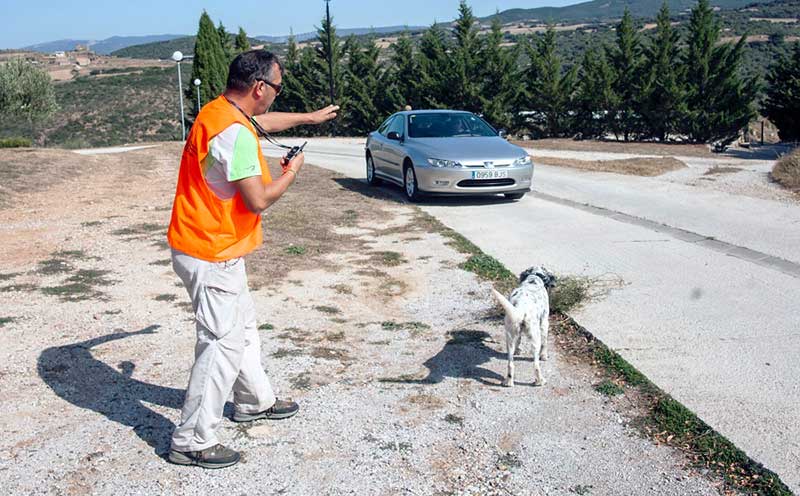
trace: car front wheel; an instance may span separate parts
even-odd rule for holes
[[[408,200],[412,202],[417,202],[420,200],[421,196],[418,189],[418,183],[413,166],[410,165],[405,168],[404,174],[405,194]]]
[[[375,169],[374,160],[370,154],[366,158],[366,175],[367,183],[372,186],[376,186],[380,184],[381,180],[377,177],[375,173]]]

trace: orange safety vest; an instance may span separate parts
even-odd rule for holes
[[[259,139],[255,129],[245,116],[221,95],[203,107],[192,127],[183,151],[170,224],[167,236],[169,245],[174,249],[196,258],[214,262],[223,261],[243,256],[253,251],[262,243],[261,215],[253,213],[247,208],[239,191],[229,200],[219,199],[206,183],[202,166],[209,152],[209,141],[233,124],[239,123],[245,126]],[[263,184],[269,184],[272,179],[265,159],[259,146],[258,154]]]

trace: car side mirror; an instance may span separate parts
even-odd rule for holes
[[[507,138],[507,131],[504,129],[500,129],[498,132],[498,136],[503,139]]]
[[[387,138],[390,140],[402,141],[402,137],[401,136],[398,132],[394,131],[388,133]]]

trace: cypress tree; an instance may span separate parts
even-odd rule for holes
[[[484,66],[480,95],[481,105],[485,118],[494,126],[499,129],[503,128],[510,130],[514,124],[513,103],[522,90],[517,63],[519,52],[517,46],[509,49],[502,47],[503,37],[500,21],[497,16],[492,19],[491,29],[485,40],[482,55]]]
[[[602,138],[611,130],[614,123],[612,121],[613,111],[618,105],[618,99],[614,89],[615,76],[612,68],[608,61],[607,48],[603,47],[599,49],[591,45],[584,53],[580,68],[580,74],[575,103],[576,117],[573,128],[575,132],[580,134],[582,138]]]
[[[450,87],[450,101],[453,107],[476,112],[480,111],[481,105],[480,93],[481,89],[481,68],[479,64],[479,56],[481,49],[481,41],[478,37],[478,30],[475,25],[477,20],[472,11],[465,0],[461,0],[459,6],[459,15],[454,29],[455,39],[452,70],[453,81]]]
[[[563,72],[560,58],[556,52],[556,36],[554,28],[550,25],[544,35],[539,36],[535,47],[529,44],[526,48],[531,62],[524,78],[525,82],[525,89],[523,93],[524,108],[536,112],[533,116],[528,118],[532,123],[532,131],[539,136],[563,136],[569,133],[571,128],[569,111],[571,111],[577,73],[577,67]]]
[[[284,62],[285,71],[282,79],[283,91],[279,98],[276,99],[273,105],[274,111],[291,112],[297,112],[301,113],[310,111],[313,107],[313,103],[309,102],[307,94],[307,89],[303,83],[304,72],[311,68],[306,66],[301,61],[301,53],[298,49],[296,41],[294,36],[290,34],[287,45],[287,50]],[[309,59],[314,60],[313,51]],[[295,131],[302,133],[302,128],[299,128]],[[306,52],[310,52],[309,48]]]
[[[681,117],[686,111],[685,91],[683,85],[682,65],[680,60],[679,35],[671,26],[668,4],[665,0],[657,17],[657,30],[651,46],[646,50],[647,70],[642,91],[641,113],[647,135],[664,142],[670,134],[675,134],[679,128]]]
[[[252,49],[246,33],[242,27],[239,27],[239,30],[234,42],[234,47],[237,54]]]
[[[683,133],[693,142],[705,143],[716,141],[726,143],[733,141],[755,115],[753,102],[758,89],[756,78],[743,79],[740,74],[747,35],[742,36],[736,44],[718,44],[721,29],[707,0],[700,0],[691,15],[688,47],[685,53],[687,104],[687,110],[682,121]]]
[[[633,21],[630,12],[626,7],[622,18],[616,29],[616,35],[617,43],[611,55],[612,63],[616,77],[614,86],[614,90],[618,98],[618,104],[614,111],[614,131],[617,135],[621,135],[627,141],[636,135],[641,128],[639,115],[637,111],[639,107],[639,97],[642,62],[642,51],[640,38],[633,25]]]
[[[229,65],[228,61],[223,51],[218,32],[207,13],[203,11],[199,21],[199,26],[195,44],[194,55],[192,63],[192,73],[189,81],[183,81],[186,86],[185,94],[191,103],[188,109],[193,116],[196,111],[197,105],[197,96],[192,81],[198,77],[201,81],[200,90],[201,102],[206,103],[220,95],[225,89]]]
[[[218,24],[217,30],[219,38],[225,58],[229,63],[232,59],[234,55],[232,38],[230,32],[229,34],[221,21]]]
[[[348,102],[348,109],[344,119],[344,126],[348,134],[355,135],[365,135],[379,126],[383,117],[376,106],[378,100],[380,69],[378,62],[379,50],[373,41],[365,45],[352,36],[345,43],[345,51],[348,55],[347,70],[344,77],[346,98]]]
[[[800,42],[796,42],[791,57],[783,56],[772,65],[767,76],[768,86],[766,92],[766,98],[763,108],[763,112],[778,128],[780,138],[784,141],[800,141]]]
[[[417,78],[419,70],[418,61],[414,54],[413,45],[409,33],[405,30],[392,46],[391,65],[391,69],[388,69],[386,76],[391,82],[387,88],[391,88],[398,99],[396,105],[402,107],[409,105],[415,108],[421,105],[420,90]]]
[[[422,106],[429,108],[448,108],[452,100],[450,85],[450,76],[452,68],[451,59],[447,52],[449,47],[445,34],[441,27],[434,23],[423,35],[420,42],[419,61],[419,76],[420,98]]]

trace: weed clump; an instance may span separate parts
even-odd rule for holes
[[[796,192],[800,192],[800,149],[796,149],[795,151],[783,157],[776,162],[771,173],[772,178],[781,185]]]

